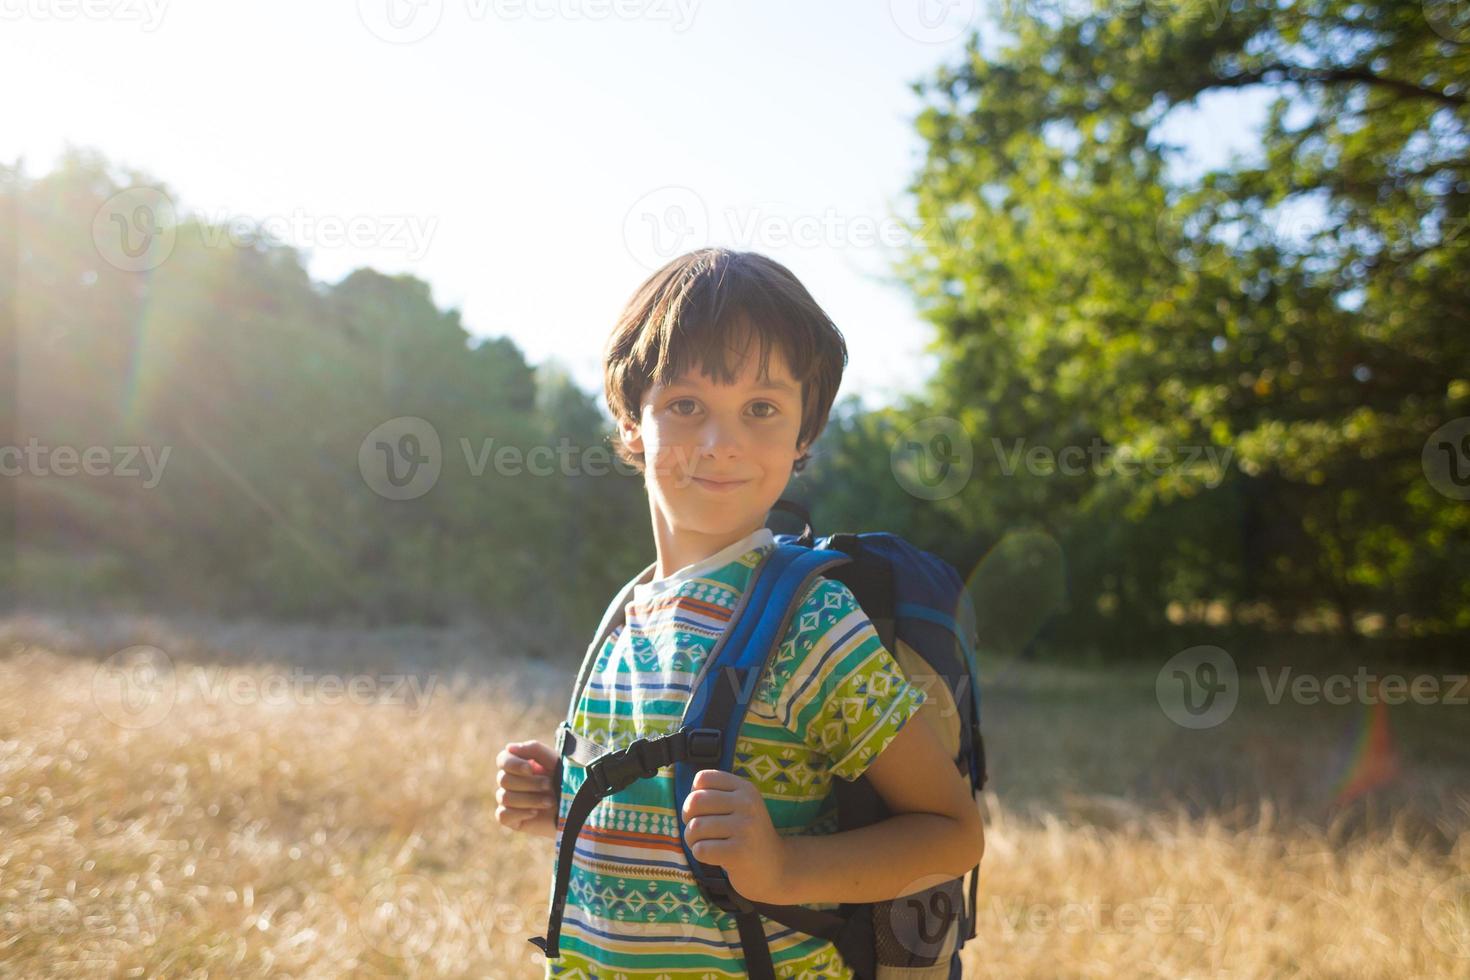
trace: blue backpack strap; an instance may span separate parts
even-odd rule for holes
[[[723,868],[698,861],[686,840],[683,809],[698,768],[715,768],[731,772],[737,737],[758,681],[787,630],[812,581],[827,570],[851,560],[845,554],[780,543],[754,571],[742,605],[750,611],[733,622],[695,680],[693,692],[682,719],[684,730],[717,730],[724,734],[716,765],[700,765],[691,759],[675,763],[675,807],[682,847],[701,891],[712,904],[736,917],[744,950],[747,974],[754,980],[774,980],[774,970],[760,915],[768,906],[754,904],[733,889]]]

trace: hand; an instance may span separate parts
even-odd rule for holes
[[[497,756],[497,821],[504,827],[555,840],[557,833],[556,823],[561,787],[551,785],[558,759],[554,748],[539,741],[508,743]]]
[[[696,773],[684,805],[685,838],[695,858],[702,862],[723,867],[735,891],[752,901],[773,904],[785,904],[783,878],[786,865],[786,844],[773,825],[763,797],[751,781],[724,770],[704,769]]]

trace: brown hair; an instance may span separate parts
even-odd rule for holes
[[[731,385],[736,379],[724,356],[732,341],[747,340],[752,332],[759,341],[759,375],[766,375],[771,345],[778,344],[802,392],[802,419],[797,442],[805,449],[792,468],[799,473],[810,458],[809,448],[825,426],[847,362],[847,346],[839,330],[788,268],[760,254],[710,246],[676,257],[644,281],[627,304],[605,346],[603,359],[606,399],[615,420],[640,423],[642,395],[654,384],[668,384],[684,373],[691,360],[697,361],[705,375]],[[634,453],[614,435],[615,452],[640,473],[644,470],[643,453]]]

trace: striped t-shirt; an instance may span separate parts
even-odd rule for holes
[[[837,832],[833,776],[857,780],[925,700],[880,639],[847,585],[818,577],[758,684],[736,742],[732,770],[758,787],[777,830],[782,836]],[[591,813],[577,840],[557,958],[547,960],[546,976],[611,980],[716,980],[747,977],[736,919],[707,901],[695,883],[681,844],[674,795],[674,766],[602,800]],[[757,561],[774,547],[773,533],[764,527],[723,550],[657,581],[639,583],[626,607],[626,620],[600,648],[572,719],[572,731],[613,749],[678,730],[696,673],[726,627]],[[854,976],[831,944],[762,917],[777,977],[848,980]],[[581,765],[565,760],[557,820],[557,847],[570,805],[586,774]],[[837,909],[834,902],[810,908]]]

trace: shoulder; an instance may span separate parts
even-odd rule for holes
[[[800,630],[804,626],[799,622],[802,615],[814,616],[823,621],[833,621],[857,614],[863,614],[862,609],[851,589],[841,581],[820,576],[807,590],[793,623],[793,629]]]
[[[793,648],[808,650],[823,636],[840,626],[850,629],[868,621],[867,617],[850,588],[840,581],[819,576],[806,590],[797,604],[780,640],[780,646],[788,658],[794,652]]]
[[[825,578],[813,584],[805,594],[782,643],[771,676],[774,718],[789,732],[829,758],[832,772],[850,781],[857,778],[877,754],[926,700],[924,693],[912,684],[895,657],[885,648],[877,630],[846,584]]]
[[[855,654],[860,657],[870,655],[882,646],[875,629],[850,588],[840,581],[822,577],[808,587],[782,637],[774,672],[776,682],[783,682],[792,672],[805,673],[811,671],[817,664],[830,661],[833,653],[845,654],[839,660]],[[839,663],[824,663],[829,670]]]

